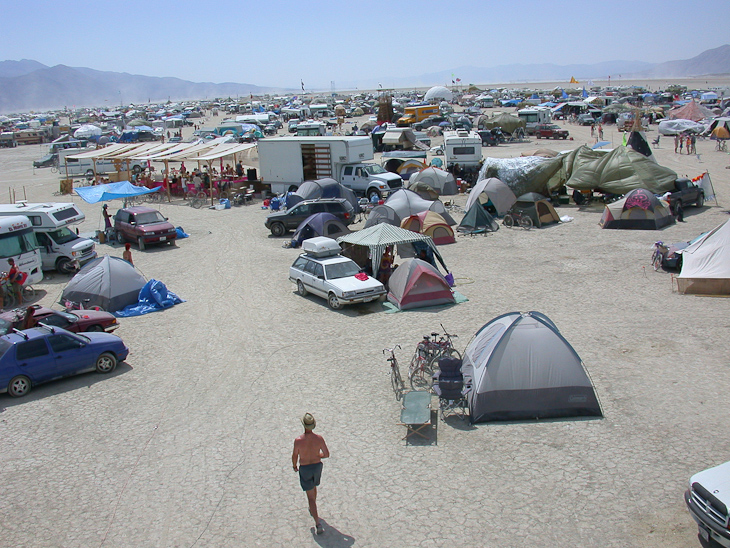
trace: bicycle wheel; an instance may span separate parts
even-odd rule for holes
[[[519,223],[521,227],[527,230],[528,230],[533,227],[533,222],[531,218],[529,216],[523,215],[520,219]]]
[[[420,361],[419,366],[415,369],[412,372],[409,379],[412,390],[430,390],[433,382],[432,376],[433,374],[431,369],[425,361]]]
[[[514,226],[514,219],[510,214],[506,214],[504,217],[503,222],[504,226],[511,228]]]
[[[662,257],[661,253],[657,250],[654,254],[652,258],[652,266],[653,264],[654,271],[658,271],[661,267],[662,263]]]
[[[3,301],[2,305],[4,309],[12,309],[15,305],[15,297],[12,292],[13,291],[5,288],[3,296]]]
[[[196,209],[200,209],[202,206],[205,200],[204,198],[201,198],[197,196],[193,198],[192,199],[190,203],[192,207]]]
[[[397,363],[393,363],[391,371],[391,381],[393,390],[395,394],[396,400],[400,400],[402,396],[404,385]]]
[[[28,285],[23,287],[22,292],[23,301],[28,302],[34,299],[36,294],[36,292],[32,286]]]

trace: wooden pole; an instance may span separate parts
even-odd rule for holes
[[[168,203],[172,202],[171,201],[170,183],[169,172],[169,160],[165,158],[164,162],[165,166],[165,179],[164,179],[166,186]]]

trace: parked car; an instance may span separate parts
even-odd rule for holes
[[[477,132],[482,140],[482,146],[497,146],[501,143],[505,142],[504,136],[500,128],[494,128],[490,130],[478,130]]]
[[[269,124],[265,126],[263,131],[265,135],[269,136],[271,135],[275,135],[277,132],[277,127],[273,124]]]
[[[178,143],[182,141],[182,137],[178,136],[172,136],[174,137],[170,137],[168,141],[170,143]]]
[[[74,333],[85,332],[111,332],[120,327],[117,318],[111,313],[93,310],[60,311],[35,305],[33,318],[38,323],[61,328]],[[0,314],[0,319],[4,321],[0,325],[0,335],[6,334],[11,328],[20,329],[26,309],[21,308]]]
[[[577,123],[582,126],[588,126],[596,124],[596,120],[592,115],[588,114],[580,114],[577,119]]]
[[[711,546],[714,542],[721,546],[730,547],[730,514],[727,509],[730,504],[730,461],[695,474],[689,479],[689,486],[684,496],[685,502],[692,517],[698,525],[699,536]]]
[[[304,296],[311,293],[326,299],[329,307],[336,310],[347,304],[369,302],[377,299],[386,292],[385,286],[376,279],[361,273],[360,267],[350,259],[338,254],[339,246],[335,241],[327,238],[314,238],[321,241],[329,240],[336,249],[333,254],[322,256],[316,256],[321,254],[306,251],[297,258],[289,269],[289,280],[296,284],[298,294]],[[305,244],[312,240],[305,240]]]
[[[58,153],[51,153],[44,156],[38,160],[33,161],[33,168],[58,167],[59,163]]]
[[[168,243],[174,246],[177,235],[175,227],[157,210],[142,206],[119,209],[114,217],[114,226],[117,236],[117,241],[121,244],[131,241],[137,242],[140,250],[144,250],[146,245],[156,243]]]
[[[554,124],[538,124],[535,128],[535,135],[537,139],[543,138],[562,139],[567,139],[569,135],[568,130],[561,129],[558,125]]]
[[[330,213],[334,215],[346,225],[348,225],[354,222],[354,209],[352,205],[348,200],[340,198],[330,198],[332,199],[305,200],[286,210],[269,214],[266,219],[265,225],[271,232],[273,236],[278,237],[283,236],[287,231],[296,229],[306,218],[315,213],[324,212]]]
[[[445,116],[436,115],[432,115],[419,122],[413,124],[412,128],[416,131],[421,131],[429,128],[433,126],[438,126],[442,122],[448,121]]]
[[[106,333],[75,334],[60,328],[42,326],[19,332],[15,332],[0,336],[0,392],[6,392],[13,397],[27,396],[33,386],[65,377],[95,370],[100,373],[111,373],[119,362],[127,358],[129,350],[119,337]]]

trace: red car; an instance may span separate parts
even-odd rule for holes
[[[60,311],[34,305],[34,318],[36,322],[55,327],[59,327],[72,332],[111,332],[120,327],[117,318],[111,313],[92,310],[76,310],[69,312]],[[0,335],[7,333],[11,328],[20,329],[23,319],[24,309],[18,309],[0,314]]]
[[[543,138],[550,139],[548,138],[557,139],[567,139],[569,135],[568,131],[560,128],[557,124],[538,124],[535,129],[535,135],[537,139]]]
[[[158,210],[141,206],[125,208],[118,210],[114,217],[114,226],[119,244],[123,244],[128,241],[137,243],[140,250],[144,250],[146,244],[161,243],[168,243],[174,246],[177,235],[176,229]]]

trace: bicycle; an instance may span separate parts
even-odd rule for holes
[[[431,333],[431,336],[426,335],[417,345],[410,363],[408,376],[411,387],[414,390],[430,389],[432,382],[432,378],[433,372],[430,368],[431,361],[437,352],[438,344],[435,340],[439,333]]]
[[[438,367],[438,361],[443,357],[455,357],[461,360],[462,356],[461,353],[455,348],[452,339],[458,338],[458,335],[448,333],[442,324],[439,324],[444,332],[444,335],[440,336],[438,341],[434,342],[437,348],[437,351],[431,359],[428,365],[428,369],[433,373]]]
[[[505,214],[503,221],[504,226],[511,228],[516,224],[527,230],[533,227],[533,223],[532,218],[521,210],[515,210],[515,211]]]
[[[657,241],[654,245],[655,248],[652,257],[651,263],[654,269],[654,271],[658,271],[662,266],[665,257],[669,250],[667,246],[664,245],[662,241]]]
[[[392,348],[383,350],[384,356],[388,351],[391,355],[386,359],[390,363],[391,371],[391,382],[397,402],[401,399],[405,389],[405,385],[401,375],[397,359],[394,352],[396,348],[401,349],[400,345],[396,345]]]
[[[3,308],[13,308],[16,304],[20,304],[31,301],[35,298],[36,292],[34,288],[30,285],[23,285],[21,293],[21,303],[17,303],[17,300],[15,288],[9,279],[7,273],[3,272],[1,275],[0,284],[3,296]]]

